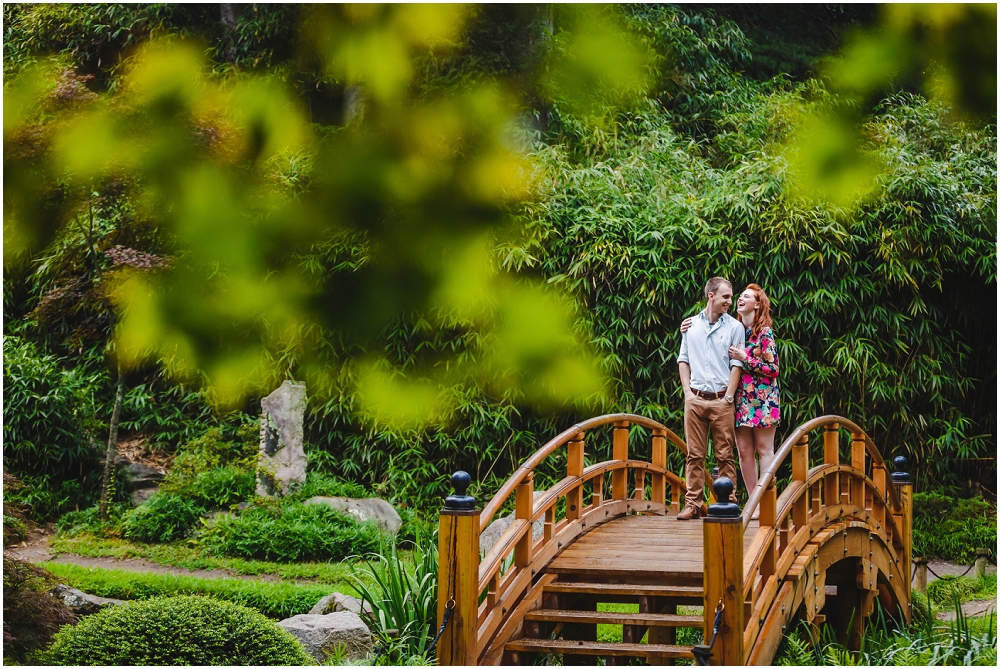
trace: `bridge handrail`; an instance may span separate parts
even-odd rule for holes
[[[757,486],[751,493],[742,513],[744,531],[749,525],[753,511],[757,509],[767,488],[774,483],[777,471],[788,457],[796,443],[803,437],[818,428],[836,424],[840,428],[848,429],[852,434],[863,437],[866,451],[871,458],[873,465],[884,467],[884,460],[874,443],[864,430],[855,423],[844,417],[835,415],[824,415],[810,420],[797,427],[785,440],[776,453],[769,467],[760,475]],[[887,491],[891,508],[897,512],[901,510],[900,502],[894,488],[887,485]]]
[[[674,433],[659,422],[639,415],[627,413],[618,413],[599,416],[580,422],[565,430],[544,445],[524,462],[510,477],[486,505],[480,515],[480,528],[485,529],[496,513],[511,496],[520,483],[555,451],[570,441],[576,435],[604,425],[624,421],[632,425],[640,425],[655,430],[662,430],[665,434],[667,441],[678,447],[683,453],[687,453],[686,443]]]

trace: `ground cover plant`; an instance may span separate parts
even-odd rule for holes
[[[78,625],[61,629],[45,656],[47,663],[63,665],[239,665],[312,665],[312,660],[293,636],[259,613],[240,605],[204,597],[181,596],[177,597],[159,597],[106,608],[96,614],[84,618]]]
[[[208,578],[89,567],[53,562],[43,564],[48,571],[73,587],[98,596],[129,600],[137,600],[160,596],[187,595],[202,595],[247,606],[271,618],[280,619],[307,612],[324,596],[330,594],[332,588],[326,585],[278,581],[263,581],[232,578]]]
[[[192,546],[185,541],[168,544],[140,544],[116,538],[100,537],[88,534],[71,537],[54,537],[52,544],[53,550],[87,557],[107,557],[117,559],[145,559],[157,564],[188,569],[220,569],[248,575],[273,575],[285,580],[304,580],[350,588],[348,567],[340,562],[311,562],[289,563],[270,562],[208,555],[196,545]]]
[[[997,546],[997,508],[978,497],[967,499],[956,498],[936,491],[914,493],[914,556],[935,557],[971,565],[977,548],[991,549],[995,557]]]

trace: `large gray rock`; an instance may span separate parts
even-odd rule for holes
[[[363,498],[359,499],[343,497],[333,497],[317,496],[306,500],[304,504],[325,504],[337,510],[345,512],[356,518],[360,522],[375,521],[382,530],[393,534],[397,533],[402,524],[402,519],[392,506],[384,500],[376,498]]]
[[[298,639],[304,647],[318,662],[323,663],[336,653],[337,646],[343,646],[346,653],[345,659],[352,660],[364,659],[374,648],[370,631],[357,614],[349,610],[325,615],[300,614],[276,623]]]
[[[365,602],[362,609],[362,601],[354,597],[338,592],[334,592],[319,600],[315,606],[309,612],[309,614],[320,615],[344,611],[350,611],[356,614],[361,615],[363,608],[366,613],[372,613],[370,605]]]
[[[511,513],[506,516],[502,517],[491,522],[484,531],[481,532],[479,549],[481,554],[485,554],[492,548],[502,535],[511,525],[515,518],[515,514]],[[541,518],[532,525],[532,537],[533,541],[538,539],[543,535],[544,529],[544,520]],[[535,490],[533,497],[536,500],[547,491]]]
[[[152,496],[158,492],[159,488],[158,486],[154,487],[147,487],[138,489],[132,492],[130,496],[131,502],[134,507],[137,507],[149,500]]]
[[[305,482],[307,461],[303,446],[303,418],[306,405],[306,389],[304,385],[286,381],[276,390],[261,400],[261,430],[257,474],[257,496],[285,496],[297,485]]]
[[[86,615],[95,613],[108,606],[123,604],[122,600],[100,597],[88,594],[60,583],[51,590],[50,594],[60,599],[77,615]]]

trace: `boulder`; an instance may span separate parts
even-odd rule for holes
[[[336,653],[337,646],[343,646],[346,653],[345,660],[362,660],[374,649],[370,631],[357,614],[350,611],[342,611],[323,615],[309,614],[300,614],[276,623],[288,631],[300,641],[308,653],[314,657],[319,663],[323,663]]]
[[[392,506],[384,500],[376,498],[363,498],[359,499],[343,497],[333,497],[317,496],[306,500],[304,504],[325,504],[337,510],[348,513],[360,522],[375,521],[381,530],[394,534],[398,532],[402,524],[402,519]]]
[[[157,485],[156,487],[141,488],[133,491],[130,496],[132,505],[136,507],[149,500],[152,496],[158,492],[159,489]]]
[[[320,615],[344,611],[350,611],[359,615],[362,613],[362,601],[354,597],[339,592],[335,592],[320,599],[314,607],[309,612],[309,614]],[[364,611],[370,614],[372,611],[370,605],[364,602]]]
[[[127,483],[128,487],[132,492],[151,488],[155,490],[166,476],[162,470],[138,462],[134,462],[123,456],[117,455],[115,459],[115,465],[119,473]]]
[[[257,469],[257,496],[287,495],[292,489],[305,481],[307,461],[303,445],[303,420],[306,404],[306,387],[302,384],[286,381],[276,390],[261,400],[261,419],[260,446]]]
[[[481,554],[487,553],[495,544],[502,535],[511,525],[516,516],[512,513],[493,521],[481,532],[479,549]],[[538,539],[543,535],[544,529],[544,520],[540,518],[532,525],[532,535],[533,541]],[[535,490],[533,497],[537,500],[539,496],[545,493],[546,491]]]
[[[123,604],[122,600],[100,597],[86,593],[63,584],[55,586],[49,593],[60,599],[77,615],[85,615],[95,613],[107,606]]]

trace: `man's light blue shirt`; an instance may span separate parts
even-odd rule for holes
[[[706,309],[693,318],[691,326],[683,335],[677,361],[689,363],[691,375],[690,382],[691,388],[704,392],[716,393],[728,389],[730,369],[734,366],[742,368],[743,362],[729,358],[729,346],[743,348],[745,345],[745,329],[742,323],[727,314],[722,314],[713,325],[709,321]]]

